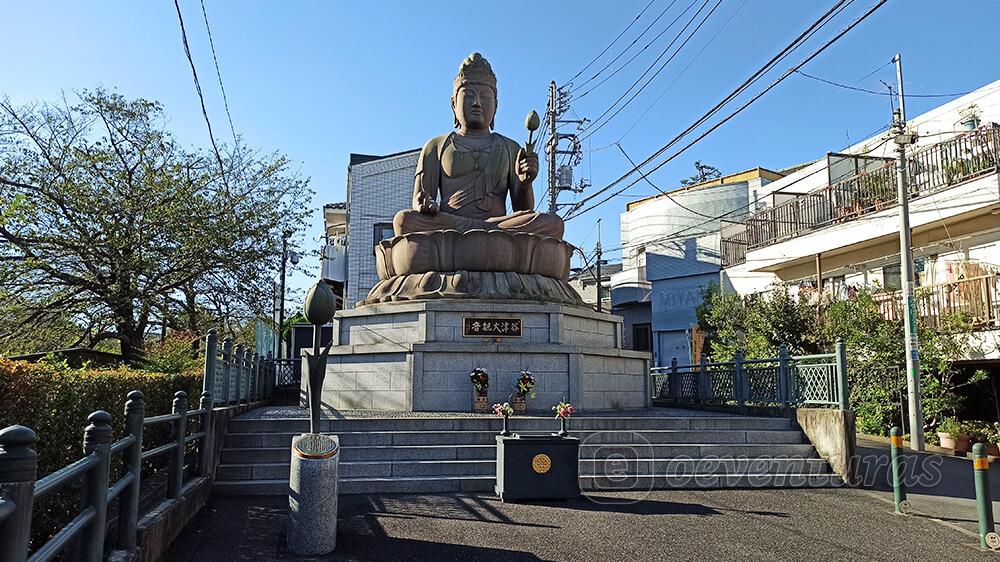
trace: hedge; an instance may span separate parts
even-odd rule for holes
[[[83,456],[82,441],[88,415],[97,409],[111,412],[115,441],[124,435],[124,406],[128,392],[138,390],[143,391],[147,416],[170,413],[174,393],[179,390],[187,391],[189,410],[198,407],[203,377],[200,372],[168,374],[141,371],[125,367],[106,369],[74,369],[47,363],[31,363],[0,358],[0,429],[16,423],[32,428],[37,436],[36,449],[39,461],[38,478],[44,477]],[[33,537],[37,540],[45,537],[65,523],[65,515],[76,502],[71,498],[73,489],[50,500],[46,499],[37,506]],[[149,428],[144,437],[144,450],[163,444],[169,436],[169,423]],[[143,473],[155,471],[160,463],[144,463]],[[120,467],[120,462],[114,462],[113,471]]]

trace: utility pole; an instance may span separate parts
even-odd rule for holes
[[[549,138],[548,145],[549,160],[548,163],[548,184],[549,206],[549,213],[556,213],[558,190],[556,186],[556,156],[558,149],[558,143],[559,139],[557,131],[558,107],[558,95],[555,81],[551,81],[550,85],[548,105]]]
[[[563,114],[569,111],[570,94],[557,87],[555,82],[551,80],[550,85],[547,112],[549,138],[546,143],[546,150],[548,157],[548,179],[549,213],[556,213],[558,206],[557,201],[559,192],[565,190],[573,191],[578,193],[590,185],[588,180],[581,180],[579,185],[572,185],[572,168],[580,163],[582,156],[582,146],[575,133],[560,133],[558,129],[560,124],[577,124],[581,131],[588,119],[559,119]],[[561,167],[557,167],[557,156],[561,154],[568,155],[568,163]],[[571,142],[568,150],[559,150],[560,141],[567,139]]]
[[[601,269],[602,265],[601,227],[601,219],[598,219],[597,226],[598,234],[598,238],[596,246],[596,269],[597,291],[597,312],[603,312],[602,281],[602,273]]]
[[[907,382],[911,449],[921,451],[925,449],[923,430],[923,423],[916,312],[914,297],[914,279],[909,212],[907,177],[906,147],[915,142],[915,135],[907,131],[904,94],[900,54],[896,54],[893,60],[896,66],[899,107],[893,121],[893,138],[897,151],[896,171],[899,205],[899,232],[904,321]]]

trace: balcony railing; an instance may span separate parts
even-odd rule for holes
[[[947,283],[928,285],[917,289],[915,295],[916,312],[919,319],[926,325],[939,329],[943,327],[949,317],[962,314],[977,328],[1000,325],[1000,282],[997,275],[985,275]],[[874,296],[884,316],[890,320],[902,321],[902,290]]]
[[[857,175],[761,211],[748,218],[744,230],[734,231],[722,238],[723,267],[745,263],[747,251],[763,247],[830,225],[847,221],[894,206],[898,200],[894,160],[887,160],[885,165],[872,171]],[[998,170],[998,148],[1000,144],[1000,129],[992,127],[973,131],[937,144],[926,147],[910,155],[908,159],[908,181],[911,198],[918,198],[951,186]]]

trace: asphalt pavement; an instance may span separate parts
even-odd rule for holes
[[[897,560],[917,558],[924,560],[1000,560],[1000,554],[981,551],[974,535],[926,518],[894,515],[890,504],[870,491],[853,489],[760,489],[752,490],[681,490],[644,493],[595,493],[578,501],[525,504],[502,503],[490,494],[440,495],[361,495],[340,497],[337,552],[323,558],[296,558],[286,548],[287,497],[214,497],[177,539],[164,560],[420,560],[699,560]]]

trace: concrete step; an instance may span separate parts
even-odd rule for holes
[[[461,492],[485,492],[494,490],[496,476],[449,476],[390,478],[340,478],[339,483],[339,493],[344,494],[388,493],[438,493]],[[288,478],[283,479],[266,479],[242,481],[216,481],[213,485],[213,494],[225,496],[256,495],[285,495],[289,493]]]
[[[792,444],[804,442],[801,432],[794,430],[670,430],[650,429],[636,431],[614,430],[574,430],[571,435],[578,438],[585,444],[601,443],[648,444],[733,444],[756,443]],[[496,432],[489,431],[456,430],[444,431],[356,431],[336,433],[342,446],[431,445],[435,444],[446,445],[483,444],[495,443]],[[225,438],[225,447],[237,448],[290,446],[295,433],[269,433],[265,432],[245,433],[229,432]]]
[[[370,461],[340,462],[338,470],[342,478],[382,478],[432,476],[495,476],[496,461],[491,458],[481,460],[420,460],[398,461]],[[217,471],[217,480],[224,481],[282,479],[288,480],[291,465],[287,463],[219,464]]]
[[[583,443],[580,449],[580,459],[627,458],[687,459],[747,457],[751,459],[776,457],[813,458],[817,456],[812,445],[803,443],[791,444],[654,444],[650,445],[620,444],[601,444]],[[474,460],[495,459],[495,445],[474,444],[468,445],[345,446],[341,448],[342,461],[451,460]],[[272,447],[224,448],[221,454],[221,464],[289,463],[291,454],[289,446]]]
[[[639,492],[653,490],[680,489],[731,489],[840,487],[845,485],[842,478],[834,473],[811,474],[805,473],[737,473],[731,474],[688,475],[657,475],[627,474],[611,476],[601,476],[581,475],[580,480],[581,489],[585,491],[624,491]]]
[[[580,475],[614,477],[631,474],[684,476],[688,475],[759,474],[825,474],[830,472],[828,464],[822,459],[784,458],[762,459],[730,458],[708,459],[645,459],[608,458],[604,459],[580,459]],[[345,478],[382,478],[428,476],[495,476],[495,459],[476,460],[388,461],[369,461],[341,462],[339,466],[340,475]],[[289,479],[289,463],[228,464],[219,465],[217,475],[218,481],[235,481],[281,479]]]
[[[643,416],[588,417],[580,416],[571,418],[570,426],[572,430],[608,429],[641,430],[645,429],[702,430],[782,430],[792,428],[788,418],[746,417],[741,416],[667,417]],[[497,418],[480,416],[439,418],[423,417],[357,418],[321,419],[321,431],[334,433],[352,431],[404,431],[408,430],[433,431],[484,431],[499,432],[502,422]],[[302,433],[309,430],[309,420],[301,418],[237,418],[229,422],[229,431],[237,433],[269,432],[274,433]],[[531,416],[514,416],[508,421],[512,431],[558,431],[558,423],[553,417]]]

